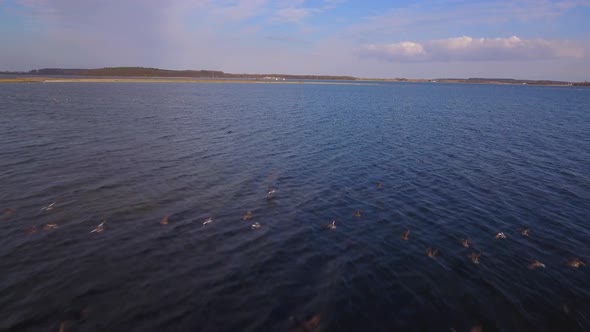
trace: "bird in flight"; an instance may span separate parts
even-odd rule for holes
[[[274,197],[276,193],[276,189],[272,188],[270,188],[267,193],[267,199],[271,199],[274,198]]]
[[[206,219],[205,219],[203,223],[201,224],[204,226],[205,226],[213,222],[215,220],[211,217],[210,217]]]
[[[336,220],[333,220],[327,227],[332,230],[335,230],[336,228]]]
[[[50,204],[41,208],[40,210],[43,211],[49,211],[53,209],[55,204],[57,203],[55,202],[54,202]]]
[[[248,211],[243,215],[242,219],[245,221],[251,220],[253,218],[253,214],[252,211]]]
[[[428,257],[435,259],[438,253],[438,249],[434,249],[430,247],[429,246],[426,250],[426,253]]]
[[[58,228],[58,225],[54,223],[49,223],[45,225],[44,225],[43,229],[47,231],[48,230],[52,230]]]
[[[165,225],[167,225],[169,222],[168,216],[164,216],[162,220],[161,219],[160,224]]]
[[[544,268],[546,267],[545,264],[544,264],[537,260],[535,260],[530,264],[528,265],[529,269]]]
[[[408,229],[402,234],[401,238],[402,240],[407,241],[409,238],[410,230]]]
[[[104,231],[104,225],[106,222],[106,220],[105,220],[99,224],[95,229],[90,232],[91,233],[99,233],[103,231]]]
[[[479,258],[481,255],[481,253],[479,253],[473,252],[468,256],[472,263],[477,264],[479,264],[480,263]]]
[[[584,266],[585,266],[585,264],[581,259],[573,257],[575,258],[569,258],[567,265],[574,268],[578,268]]]

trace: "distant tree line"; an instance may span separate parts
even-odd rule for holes
[[[328,80],[354,80],[357,78],[350,76],[312,75],[295,75],[273,74],[240,74],[226,73],[222,71],[204,70],[168,70],[155,68],[133,67],[106,67],[108,68],[90,69],[73,69],[51,68],[32,70],[28,72],[18,74],[41,75],[52,76],[56,75],[65,76],[83,76],[114,77],[172,77],[195,78],[256,78],[261,79],[267,77],[278,77],[288,79],[305,79]]]

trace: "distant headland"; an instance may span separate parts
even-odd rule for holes
[[[32,70],[27,72],[0,72],[0,74],[17,75],[50,76],[71,76],[94,77],[141,77],[164,78],[195,78],[218,79],[283,79],[326,80],[356,80],[356,78],[351,76],[311,75],[262,74],[240,74],[226,73],[222,71],[208,70],[171,70],[155,68],[133,67],[106,67],[108,68],[88,69],[72,69],[50,68]]]
[[[416,82],[449,83],[494,84],[533,85],[572,86],[590,86],[590,82],[573,82],[549,80],[532,80],[501,78],[469,78],[465,79],[457,78],[417,79],[405,78],[361,78],[350,76],[318,75],[266,74],[239,74],[213,70],[171,70],[155,68],[135,67],[107,67],[92,69],[74,69],[52,68],[37,69],[29,71],[0,71],[0,75],[8,76],[4,78],[0,76],[0,82],[107,82],[205,82],[268,82],[285,83],[289,80],[324,81],[387,82]]]

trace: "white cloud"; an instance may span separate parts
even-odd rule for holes
[[[413,42],[405,42],[386,44],[372,44],[366,45],[359,51],[360,55],[389,61],[398,62],[445,61],[487,61],[542,60],[564,58],[580,58],[584,56],[584,48],[576,43],[567,41],[536,39],[525,40],[515,36],[507,38],[474,38],[466,36],[452,38],[426,41],[421,43]]]
[[[426,53],[423,46],[421,44],[413,42],[402,42],[398,43],[389,44],[381,45],[375,45],[373,44],[365,46],[362,52],[363,55],[378,57],[396,59],[401,61],[408,60],[422,59],[425,57]]]

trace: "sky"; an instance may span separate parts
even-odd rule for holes
[[[169,69],[221,70],[232,73],[260,73],[347,75],[365,78],[457,78],[480,77],[590,81],[590,0],[416,0],[412,1],[350,0],[0,0],[0,70],[27,70],[43,68],[92,68],[126,66],[155,67]]]

